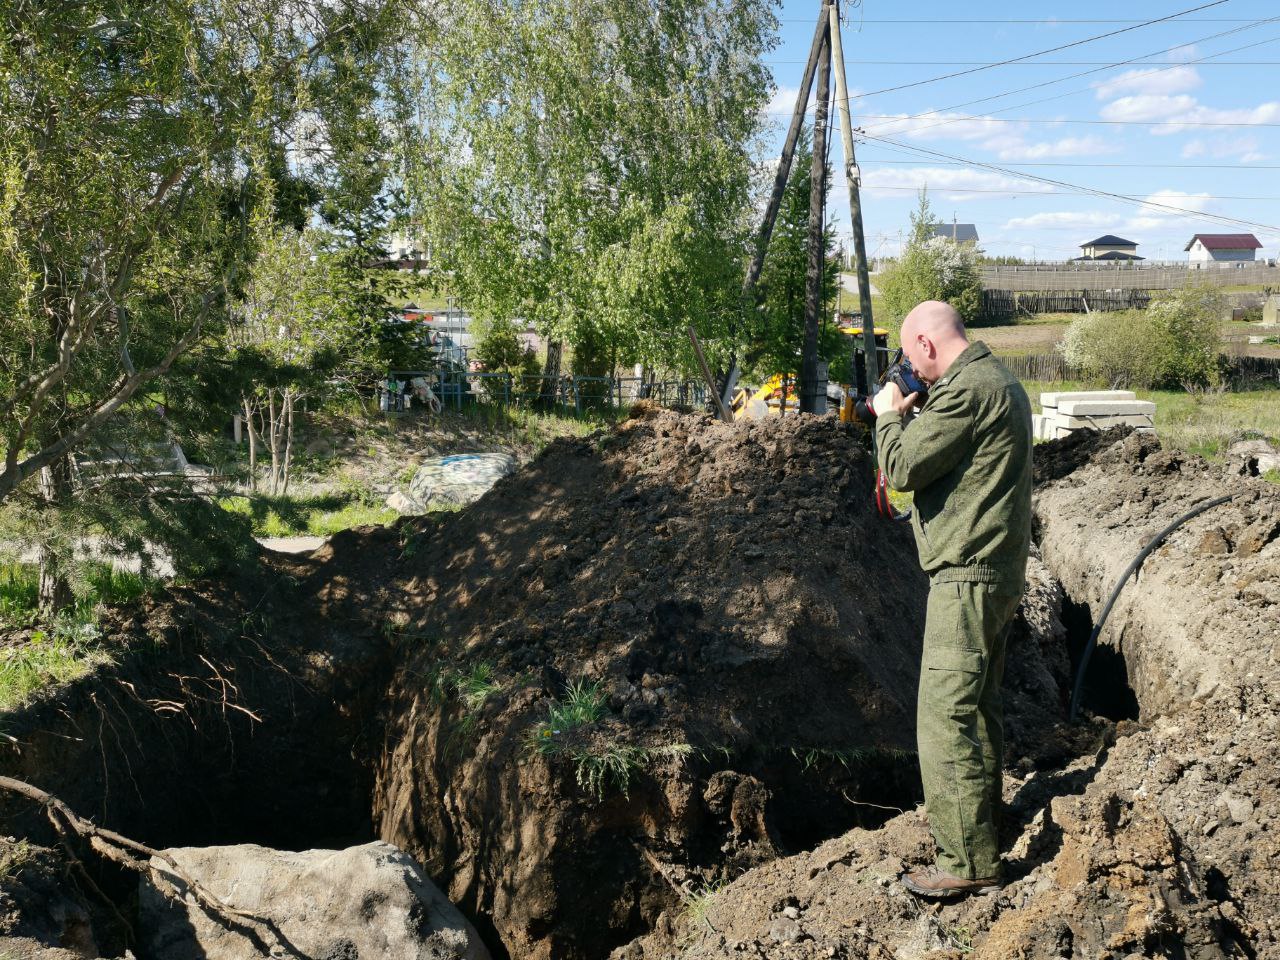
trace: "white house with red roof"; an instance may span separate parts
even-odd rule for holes
[[[1211,263],[1233,263],[1255,261],[1256,251],[1263,246],[1254,235],[1248,233],[1240,234],[1206,234],[1198,233],[1192,237],[1184,249],[1189,253],[1189,263],[1193,266],[1200,266]]]

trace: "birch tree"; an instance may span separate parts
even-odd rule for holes
[[[617,362],[687,364],[686,324],[714,342],[725,337],[738,310],[745,240],[751,219],[751,164],[769,84],[759,56],[770,47],[774,4],[739,0],[643,0],[622,4],[591,0],[457,0],[423,39],[424,61],[421,65],[423,142],[406,185],[438,268],[448,271],[454,289],[479,315],[532,320],[551,341],[564,340],[605,369]]]

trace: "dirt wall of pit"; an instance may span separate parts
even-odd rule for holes
[[[1191,520],[1154,551],[1124,588],[1100,636],[1100,657],[1120,658],[1143,718],[1179,712],[1193,703],[1237,695],[1242,687],[1275,683],[1280,629],[1276,606],[1280,581],[1280,501],[1274,486],[1242,473],[1239,465],[1220,466],[1164,449],[1150,436],[1135,434],[1082,434],[1040,458],[1035,501],[1036,538],[1043,557],[1074,603],[1087,607],[1089,624],[1098,617],[1118,578],[1152,536],[1199,503],[1230,493],[1236,498]]]

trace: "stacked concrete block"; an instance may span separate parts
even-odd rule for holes
[[[1038,439],[1057,439],[1080,429],[1103,430],[1116,426],[1131,426],[1142,432],[1154,432],[1155,403],[1138,400],[1131,390],[1046,392],[1040,395],[1042,414],[1033,418],[1034,435]]]

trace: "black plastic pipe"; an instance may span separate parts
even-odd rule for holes
[[[1200,504],[1174,521],[1153,537],[1128,566],[1115,585],[1085,646],[1077,672],[1069,709],[1069,722],[1075,722],[1087,667],[1101,631],[1113,606],[1129,578],[1141,565],[1145,558],[1179,527],[1192,518],[1239,495],[1232,493]]]

